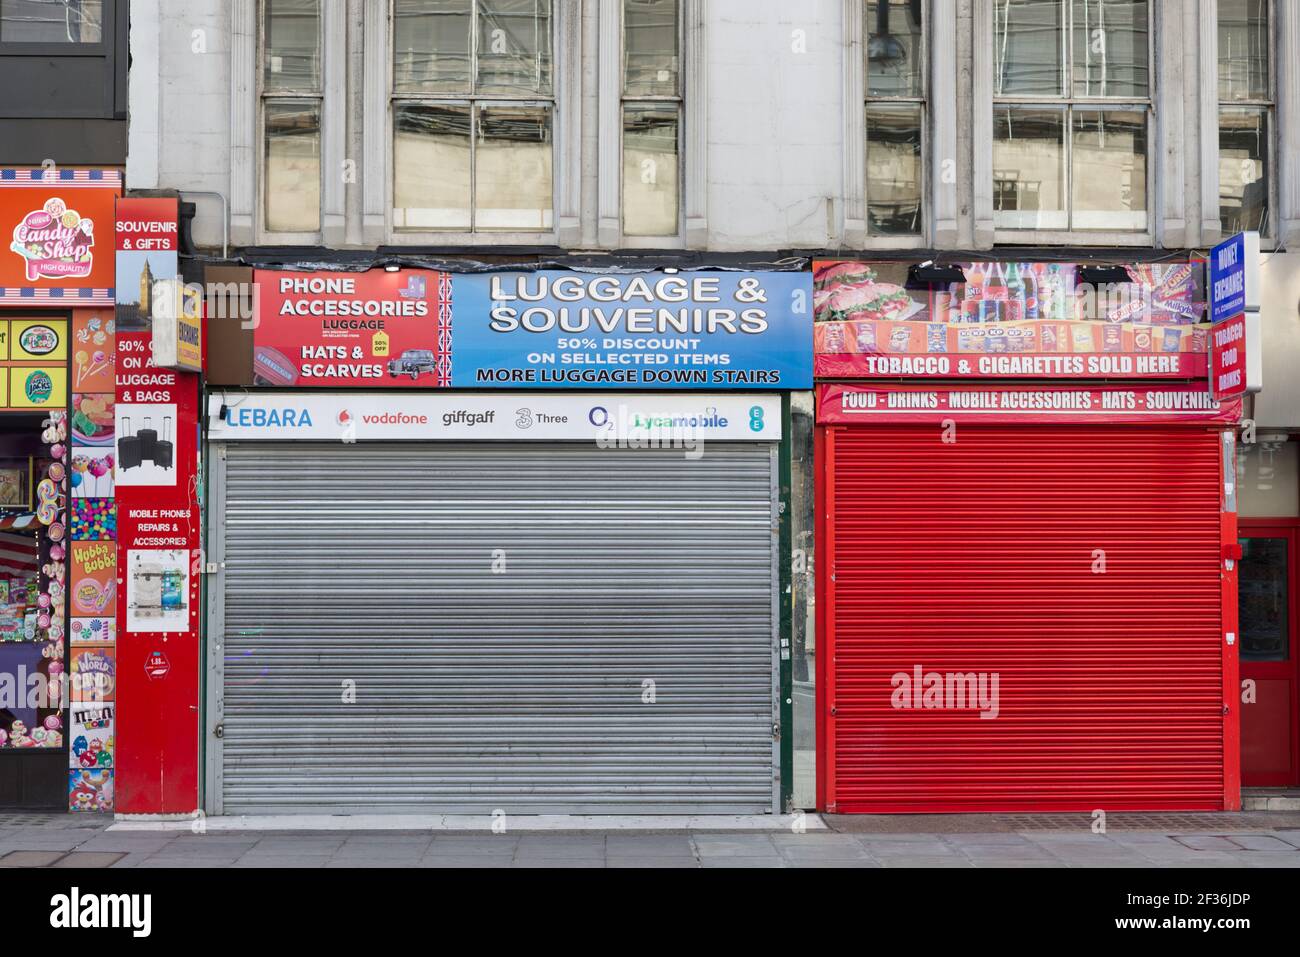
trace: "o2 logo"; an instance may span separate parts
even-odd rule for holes
[[[764,409],[760,406],[754,406],[749,409],[749,426],[751,430],[756,433],[762,432],[765,426],[764,421]]]

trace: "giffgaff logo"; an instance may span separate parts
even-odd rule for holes
[[[59,894],[52,897],[50,923],[53,928],[130,928],[136,938],[148,937],[151,932],[151,894],[81,894],[78,887],[73,886],[69,894]]]

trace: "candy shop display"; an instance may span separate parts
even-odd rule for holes
[[[77,541],[72,543],[72,561],[70,590],[73,615],[83,617],[111,617],[116,612],[116,545],[112,542]]]
[[[111,644],[115,641],[116,623],[112,618],[93,617],[89,618],[71,618],[70,640],[74,647],[80,644]]]
[[[112,447],[114,440],[115,429],[114,402],[112,395],[96,395],[77,393],[73,395],[73,411],[72,420],[74,445],[81,447]]]
[[[73,392],[110,394],[113,390],[116,354],[115,349],[115,323],[110,314],[89,313],[77,315],[73,321],[72,388]]]
[[[114,700],[116,680],[116,653],[115,646],[84,646],[72,649],[72,701],[80,703],[100,703]]]
[[[72,541],[106,541],[116,539],[116,506],[113,499],[95,498],[73,498],[70,529]]]
[[[111,498],[114,490],[114,474],[115,458],[113,452],[97,452],[87,449],[76,448],[70,463],[69,483],[74,498]]]
[[[113,766],[114,726],[114,704],[73,704],[71,711],[71,720],[67,737],[70,750],[70,768],[109,768]]]
[[[73,391],[73,439],[66,463],[69,503],[68,530],[70,560],[66,586],[72,613],[68,630],[73,702],[68,730],[69,808],[78,811],[110,811],[113,806],[114,749],[115,725],[113,700],[116,682],[116,509],[115,391],[116,331],[111,311],[80,316],[74,322],[71,364]]]
[[[113,805],[113,771],[109,769],[91,769],[78,767],[69,771],[69,810],[77,812],[99,812],[112,810]]]

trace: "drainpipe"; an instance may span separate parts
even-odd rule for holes
[[[222,193],[214,191],[198,190],[178,190],[179,196],[211,197],[220,201],[221,209],[222,239],[222,260],[228,259],[229,237],[229,222],[226,197]],[[189,242],[189,252],[193,251],[192,238]],[[188,230],[185,235],[189,237]]]

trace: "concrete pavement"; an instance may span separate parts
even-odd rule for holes
[[[1187,826],[1197,815],[1178,815],[1178,828],[1115,826],[1100,834],[1080,826],[1009,826],[995,815],[924,819],[932,826],[897,829],[897,819],[886,829],[862,825],[863,819],[829,818],[830,829],[803,832],[689,830],[636,833],[629,830],[553,832],[309,831],[210,831],[108,830],[112,819],[73,815],[0,815],[0,867],[220,868],[271,867],[331,868],[366,867],[565,867],[743,868],[840,867],[884,868],[1095,867],[1300,867],[1300,829],[1293,815],[1256,813],[1204,816],[1205,826]]]

